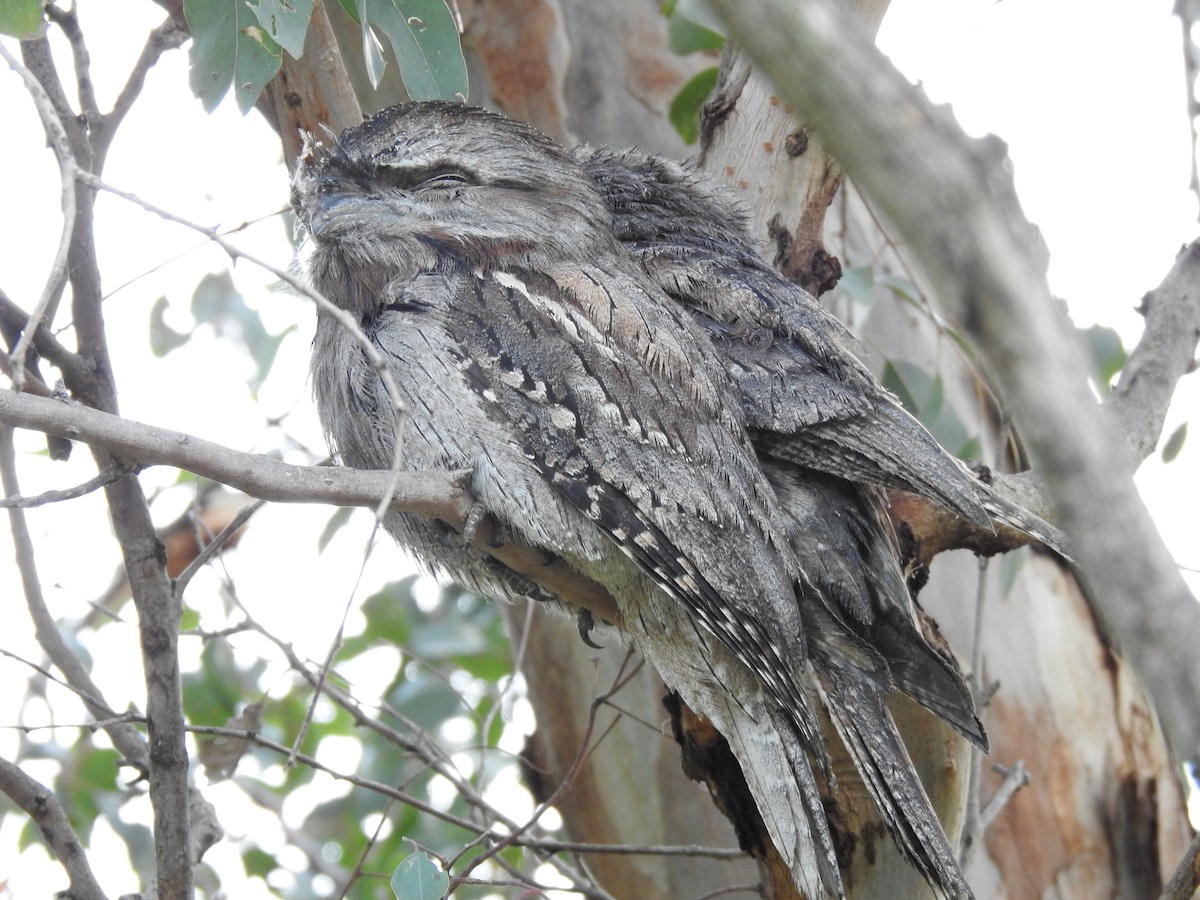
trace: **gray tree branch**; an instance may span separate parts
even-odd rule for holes
[[[462,533],[474,502],[463,488],[463,472],[432,471],[409,473],[291,465],[262,455],[239,452],[188,434],[151,426],[66,401],[0,390],[0,423],[80,440],[135,468],[161,464],[177,467],[238,489],[255,498],[278,502],[310,502],[376,508],[383,497],[390,497],[390,509],[443,521]],[[486,517],[476,529],[472,542],[508,566],[605,621],[616,622],[619,618],[615,601],[602,587],[572,571],[566,564],[538,550],[498,540],[502,529]]]
[[[45,601],[38,572],[33,542],[23,509],[10,507],[8,515],[17,563],[28,610],[33,623],[38,644],[85,702],[92,714],[100,718],[109,718],[113,709],[75,651],[67,644]],[[148,763],[148,750],[145,740],[133,725],[126,722],[112,722],[104,727],[114,746],[130,764],[139,768],[144,776]],[[0,481],[6,494],[13,495],[19,492],[11,426],[0,424]]]
[[[56,797],[43,785],[22,771],[20,767],[5,759],[0,759],[0,789],[37,824],[44,841],[66,871],[70,881],[69,890],[56,896],[70,896],[74,900],[105,900],[106,896],[91,870],[83,847]]]
[[[1087,389],[1083,349],[1060,304],[1051,296],[1044,273],[1044,247],[1021,211],[999,139],[968,140],[947,110],[935,108],[919,89],[909,83],[832,0],[806,2],[710,0],[727,22],[730,34],[754,58],[896,228],[925,269],[950,318],[962,324],[996,372],[1026,442],[1059,512],[1059,521],[1078,547],[1081,575],[1100,621],[1138,672],[1149,693],[1174,753],[1182,759],[1200,758],[1200,659],[1190,647],[1200,628],[1200,609],[1158,534],[1132,482],[1132,465],[1126,454],[1111,452],[1122,441],[1113,416],[1104,415]]]
[[[1171,398],[1178,380],[1196,367],[1194,357],[1200,332],[1200,241],[1181,248],[1171,269],[1157,288],[1146,294],[1139,309],[1146,321],[1142,337],[1127,359],[1111,398],[1110,404],[1137,462],[1143,460],[1154,451],[1163,428]]]

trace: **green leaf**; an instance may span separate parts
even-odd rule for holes
[[[232,82],[238,107],[244,114],[254,105],[266,84],[282,65],[282,49],[259,22],[253,10],[244,0],[184,0],[184,13],[192,33],[190,84],[192,90],[209,113],[223,100]]]
[[[449,878],[434,859],[425,852],[419,851],[410,855],[397,866],[390,879],[390,884],[394,894],[400,900],[438,900],[446,895],[449,888]]]
[[[1015,584],[1017,577],[1029,558],[1030,552],[1028,547],[1021,547],[1013,551],[1004,554],[1000,561],[1000,571],[1002,596],[1007,597]]]
[[[1185,442],[1187,434],[1188,423],[1185,421],[1176,428],[1169,437],[1163,446],[1161,453],[1161,458],[1164,463],[1169,463],[1175,460],[1180,452]]]
[[[700,115],[703,105],[715,87],[717,80],[718,68],[712,67],[699,73],[687,82],[671,102],[668,115],[670,121],[687,144],[693,144],[698,140],[700,128]]]
[[[468,77],[456,23],[445,0],[358,0],[357,18],[364,31],[364,48],[368,48],[373,36],[367,33],[372,25],[385,35],[394,51],[405,87],[411,98],[417,100],[444,99],[466,99],[468,91]],[[369,48],[366,53],[368,64],[373,59]],[[382,75],[382,60],[380,56],[378,74]]]
[[[897,396],[903,406],[919,420],[949,452],[961,458],[967,458],[980,453],[980,443],[967,429],[952,407],[944,403],[944,383],[940,375],[931,376],[919,367],[902,360],[886,362],[882,380],[885,387]]]
[[[836,285],[853,301],[856,306],[866,307],[870,305],[875,284],[874,270],[869,266],[860,265],[847,267]]]
[[[252,847],[241,853],[245,874],[252,876],[257,876],[264,879],[280,866],[275,856],[257,847]]]
[[[304,42],[313,9],[313,0],[261,0],[257,5],[251,4],[251,9],[261,25],[266,29],[271,38],[294,58],[299,59],[302,55]]]
[[[201,653],[201,670],[182,673],[184,710],[188,720],[193,723],[218,726],[225,723],[236,711],[237,705],[244,700],[239,682],[239,671],[233,656],[233,652],[227,641],[218,639],[206,642]]]
[[[354,511],[351,507],[340,507],[331,515],[318,539],[317,545],[319,554],[323,553],[333,538],[349,521]]]
[[[179,332],[170,327],[165,320],[165,312],[170,304],[165,296],[160,296],[155,302],[150,314],[150,350],[157,357],[162,357],[186,343],[191,338],[191,333]]]
[[[0,5],[0,33],[24,40],[30,40],[42,37],[45,32],[45,24],[42,0],[4,0]]]
[[[903,406],[912,414],[919,418],[921,409],[919,401],[909,387],[908,380],[912,379],[916,384],[916,388],[920,391],[921,386],[930,379],[923,371],[908,363],[901,361],[895,362],[888,360],[885,364],[882,380],[884,387],[895,395]]]
[[[721,50],[725,40],[722,34],[679,14],[677,10],[668,17],[668,41],[670,49],[676,54],[682,56],[697,52]]]
[[[185,607],[182,611],[181,619],[179,629],[181,633],[190,632],[200,627],[200,613],[189,607]]]
[[[1093,367],[1093,375],[1100,390],[1105,393],[1110,392],[1112,379],[1117,375],[1125,363],[1127,355],[1119,335],[1114,329],[1104,326],[1094,325],[1086,329],[1081,329]]]
[[[199,282],[192,296],[191,309],[197,322],[211,325],[217,334],[242,346],[256,364],[257,372],[250,384],[252,390],[257,390],[268,374],[283,340],[295,326],[291,326],[275,336],[266,331],[258,312],[246,304],[244,296],[237,290],[229,270],[218,273],[208,273]]]
[[[687,19],[718,34],[724,34],[724,25],[720,19],[709,7],[705,0],[677,0],[671,7],[669,15]]]
[[[356,0],[360,8],[355,18],[360,23],[363,57],[368,78],[373,88],[377,89],[381,83],[386,65],[382,45],[379,38],[371,24],[367,12],[367,0]]]

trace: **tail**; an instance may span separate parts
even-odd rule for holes
[[[994,523],[1011,528],[1033,538],[1056,552],[1069,562],[1073,562],[1068,538],[1064,532],[1018,504],[1001,495],[989,485],[977,479],[977,492],[982,505]]]
[[[728,694],[724,706],[724,721],[713,720],[738,761],[771,841],[791,871],[794,882],[808,898],[844,898],[844,890],[832,838],[814,771],[798,729],[787,713],[764,696],[765,703],[752,715]],[[824,747],[810,748],[821,758],[825,757]]]
[[[974,896],[959,867],[956,855],[926,794],[879,689],[859,672],[814,647],[813,665],[817,670],[817,679],[833,723],[897,847],[933,888],[950,900],[971,900]]]

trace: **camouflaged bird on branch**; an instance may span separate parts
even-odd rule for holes
[[[946,897],[972,896],[884,702],[893,691],[908,694],[984,750],[988,742],[956,664],[926,642],[915,616],[880,489],[895,488],[921,494],[984,528],[994,519],[1061,546],[1054,529],[998,497],[941,448],[858,361],[843,326],[753,252],[737,206],[716,182],[684,166],[640,153],[582,149],[573,155],[526,125],[455,103],[411,103],[387,109],[306,159],[296,175],[294,205],[311,238],[310,279],[329,300],[355,315],[389,370],[405,411],[398,423],[379,373],[355,339],[329,315],[319,315],[311,365],[317,405],[332,448],[348,467],[390,468],[399,448],[403,468],[468,470],[467,488],[483,514],[501,525],[508,539],[542,550],[612,594],[623,631],[693,711],[709,719],[728,742],[775,848],[808,897],[845,895],[820,788],[833,778],[816,710],[825,709],[904,856]],[[385,525],[424,561],[474,590],[498,599],[554,600],[552,593],[439,522],[392,512]]]

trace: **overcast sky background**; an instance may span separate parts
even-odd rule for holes
[[[1025,211],[1041,229],[1051,250],[1050,283],[1080,325],[1102,323],[1118,329],[1130,347],[1140,334],[1139,299],[1166,274],[1179,247],[1198,235],[1196,199],[1188,190],[1191,163],[1180,28],[1169,2],[1068,2],[1064,0],[895,0],[879,35],[880,44],[912,79],[922,81],[935,101],[948,103],[971,134],[996,133],[1008,142]],[[149,309],[160,295],[169,298],[171,323],[186,328],[191,291],[204,272],[224,270],[227,258],[196,236],[106,195],[98,201],[98,237],[123,414],[140,420],[193,433],[241,450],[264,451],[282,447],[279,430],[264,428],[263,415],[284,419],[288,433],[315,449],[323,446],[307,390],[307,353],[314,317],[307,303],[273,287],[273,279],[240,262],[235,280],[273,334],[294,327],[255,405],[245,386],[253,371],[228,342],[203,332],[187,347],[160,360],[147,353]],[[105,179],[198,223],[230,226],[268,216],[288,202],[278,139],[253,112],[243,119],[229,99],[210,117],[187,92],[186,52],[166,55],[115,141]],[[227,563],[241,595],[263,623],[288,635],[302,654],[320,658],[354,584],[370,519],[364,514],[319,558],[315,542],[330,510],[268,506]],[[0,103],[9,136],[0,146],[0,285],[16,302],[32,307],[53,256],[59,230],[57,168],[18,78],[1,71]],[[116,555],[100,497],[73,501],[70,516],[37,509],[29,514],[50,604],[63,618],[77,618],[112,576]],[[1196,434],[1172,465],[1150,460],[1138,475],[1139,485],[1179,563],[1200,568],[1195,503],[1200,476]],[[123,4],[117,17],[108,4],[82,3],[81,14],[102,107],[110,104],[160,12],[150,3]],[[59,868],[33,849],[17,856],[15,842],[21,823],[12,815],[0,823],[0,878],[8,876],[11,897],[41,896],[62,878]],[[32,647],[7,532],[0,527],[0,591],[5,625],[0,647],[28,654]],[[22,459],[25,494],[69,486],[91,477],[90,457],[79,447],[69,465]],[[280,265],[292,255],[280,217],[271,217],[236,236],[237,244]],[[1195,413],[1200,393],[1195,376],[1182,382],[1165,434]],[[130,657],[96,657],[97,679],[140,679],[140,665]],[[386,541],[371,561],[368,583],[394,577],[398,557]],[[16,689],[0,697],[0,726],[17,724]],[[21,684],[28,672],[9,660],[0,660],[0,679]],[[149,490],[170,485],[175,473],[154,469],[143,476]],[[125,872],[105,884],[114,895],[134,888]],[[15,749],[16,732],[0,727],[0,753]],[[50,721],[50,709],[26,710],[23,724]],[[18,446],[33,453],[43,446],[38,437],[25,434]],[[214,855],[235,852],[227,841]]]

